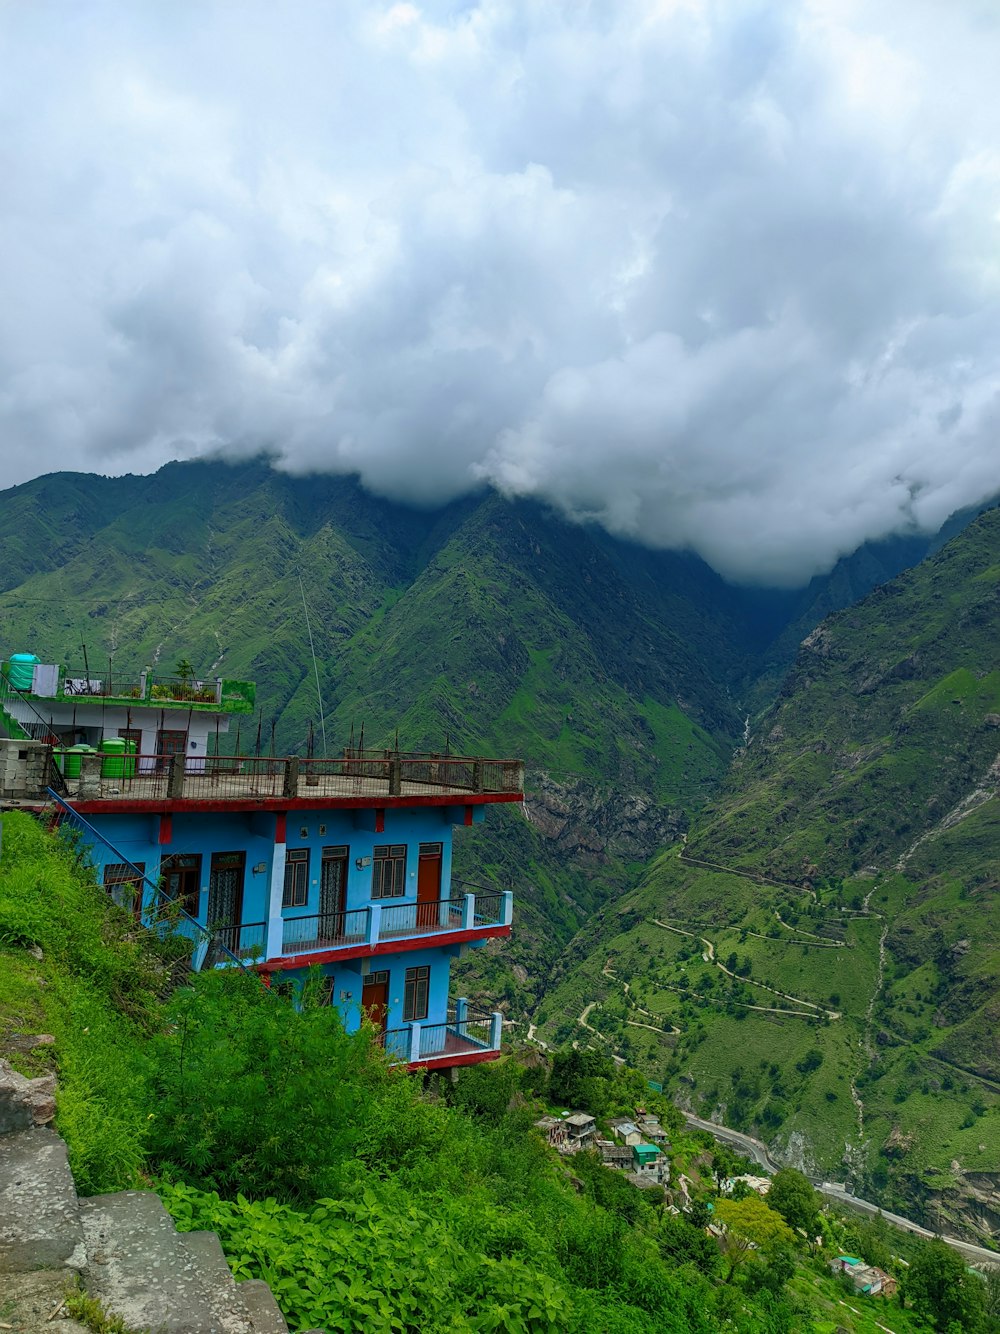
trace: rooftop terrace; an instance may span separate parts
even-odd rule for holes
[[[326,759],[240,757],[128,756],[88,755],[73,757],[71,752],[53,752],[57,765],[77,770],[63,778],[68,800],[83,811],[112,803],[139,809],[191,803],[201,806],[239,804],[270,807],[341,805],[355,806],[505,802],[521,801],[524,787],[524,762],[516,759],[497,759],[427,753],[384,751],[350,752]],[[75,757],[79,767],[66,764]]]
[[[107,705],[116,704],[132,708],[149,707],[251,715],[255,707],[255,683],[225,678],[199,679],[192,674],[177,675],[146,668],[141,671],[91,667],[67,667],[57,664],[19,665],[7,660],[0,663],[0,702],[39,699],[79,705],[91,700]]]

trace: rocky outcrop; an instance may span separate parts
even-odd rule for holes
[[[612,857],[634,860],[646,860],[662,847],[676,840],[687,827],[687,818],[683,810],[661,806],[643,793],[615,787],[607,790],[583,781],[558,782],[545,772],[532,774],[532,793],[528,807],[529,818],[536,829],[568,856],[584,863],[598,863]]]
[[[17,1072],[7,1061],[0,1058],[0,1136],[50,1123],[55,1115],[55,1077],[51,1075],[30,1079]]]

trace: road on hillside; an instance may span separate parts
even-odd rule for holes
[[[972,1263],[1000,1266],[1000,1254],[953,1237],[933,1232],[904,1217],[886,1210],[871,1202],[856,1196],[836,1184],[813,1180],[813,1184],[818,1191],[830,1199],[870,1216],[881,1215],[891,1224],[911,1233],[928,1239],[938,1237],[957,1250]],[[694,1116],[684,1112],[686,1122],[695,1128],[707,1131],[720,1141],[738,1148],[770,1173],[777,1172],[782,1165],[774,1160],[763,1143],[745,1134]]]

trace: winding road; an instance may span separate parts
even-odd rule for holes
[[[845,1206],[870,1216],[880,1215],[893,1225],[913,1234],[930,1239],[938,1237],[957,1250],[972,1264],[1000,1266],[1000,1253],[945,1235],[933,1232],[902,1216],[881,1208],[877,1204],[854,1195],[837,1184],[813,1180],[814,1187],[823,1195]],[[750,1136],[684,1112],[685,1120],[692,1127],[707,1131],[719,1140],[739,1149],[764,1169],[773,1174],[782,1166],[770,1154],[766,1145]]]

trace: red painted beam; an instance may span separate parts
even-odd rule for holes
[[[423,1069],[447,1069],[457,1066],[474,1064],[497,1059],[501,1053],[497,1050],[487,1050],[480,1052],[471,1052],[407,1063],[407,1069],[412,1072]]]
[[[118,798],[78,800],[67,801],[73,808],[83,814],[108,814],[116,812],[124,814],[248,812],[338,809],[392,809],[418,807],[463,806],[523,802],[524,793],[457,794],[453,795],[343,798],[289,798],[285,797],[265,798],[193,799],[140,799]]]
[[[256,965],[258,971],[266,973],[296,969],[320,964],[374,956],[408,952],[424,948],[465,943],[478,939],[509,937],[511,933],[511,926],[497,926],[438,933],[379,942],[374,944],[364,943],[343,948],[312,952],[266,960]]]

